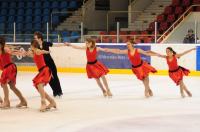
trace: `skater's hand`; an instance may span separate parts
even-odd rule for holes
[[[71,46],[71,44],[67,42],[65,42],[64,45],[69,46]]]
[[[192,50],[196,50],[196,47],[192,49]]]

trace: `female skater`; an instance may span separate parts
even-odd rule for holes
[[[185,77],[186,75],[187,77],[190,72],[189,70],[183,67],[179,66],[177,62],[177,58],[179,58],[184,55],[194,50],[196,50],[196,48],[193,48],[189,50],[182,52],[184,53],[177,54],[171,47],[167,47],[169,48],[166,48],[166,54],[168,55],[158,55],[158,56],[166,59],[169,69],[169,77],[177,84],[175,85],[180,85],[180,92],[182,97],[184,98],[185,96],[184,92],[186,92],[189,97],[192,97],[192,95],[185,85],[183,81],[183,77],[185,74]]]
[[[4,95],[4,99],[2,105],[0,107],[5,109],[6,108],[10,108],[9,92],[7,84],[8,85],[9,85],[12,91],[17,95],[20,100],[20,103],[15,106],[19,108],[23,107],[27,107],[27,103],[25,99],[21,93],[16,87],[16,82],[17,70],[16,66],[11,60],[11,55],[20,55],[24,53],[16,52],[15,52],[11,50],[7,47],[5,49],[5,39],[4,37],[0,37],[0,62],[3,70],[2,71],[0,82],[3,89]]]
[[[127,48],[129,49],[125,50],[115,49],[110,49],[106,48],[105,51],[105,52],[109,52],[117,54],[127,54],[132,65],[132,69],[133,73],[137,76],[137,78],[143,82],[145,89],[145,97],[149,98],[147,97],[153,96],[153,93],[151,89],[150,90],[149,81],[149,74],[150,72],[154,73],[157,72],[155,68],[150,65],[146,62],[142,60],[140,54],[143,54],[149,56],[154,56],[158,54],[154,53],[150,52],[152,51],[145,51],[141,49],[137,48],[134,48],[135,42],[133,40],[129,40],[127,43]]]
[[[86,50],[87,59],[87,63],[86,68],[88,78],[94,78],[96,81],[98,85],[101,89],[103,93],[104,97],[112,97],[112,94],[108,86],[108,84],[105,76],[109,71],[102,63],[97,60],[97,52],[99,51],[103,51],[105,50],[99,47],[96,47],[96,45],[95,41],[89,38],[87,38],[86,41],[86,46],[80,47],[81,46],[76,46],[68,43],[64,43],[68,46],[71,46],[72,48]],[[100,77],[102,79],[103,83],[100,81]],[[104,84],[104,86],[102,85]]]
[[[38,49],[39,47],[38,41],[34,40],[31,43],[31,52],[30,50],[27,54],[28,56],[32,56],[37,67],[39,72],[33,80],[34,85],[40,94],[41,98],[41,105],[40,110],[41,112],[45,112],[47,110],[51,108],[56,108],[56,104],[54,100],[44,91],[44,86],[50,81],[51,77],[51,73],[50,69],[46,66],[44,59],[43,54],[49,54],[49,51],[42,50]],[[47,107],[46,103],[46,99],[48,100],[50,104]]]

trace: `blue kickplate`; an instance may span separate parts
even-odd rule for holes
[[[196,53],[196,70],[199,71],[200,71],[200,46],[197,46]]]

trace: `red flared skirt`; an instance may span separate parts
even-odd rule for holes
[[[15,84],[16,84],[17,69],[16,65],[13,63],[11,63],[9,64],[3,68],[2,74],[1,75],[1,79],[0,80],[1,84],[5,84],[11,82]]]
[[[169,71],[169,77],[177,84],[175,85],[179,85],[180,81],[182,80],[184,75],[187,76],[189,76],[187,75],[191,72],[189,70],[183,67],[179,66],[179,68],[173,71]]]
[[[104,75],[106,75],[109,71],[107,67],[100,62],[98,60],[96,63],[92,64],[87,64],[86,67],[87,74],[88,78],[99,78]]]
[[[132,70],[133,72],[139,80],[143,80],[144,79],[148,76],[150,72],[154,73],[158,71],[157,70],[146,62],[144,61],[143,60],[142,64],[138,65],[140,66],[134,66],[136,67],[132,66]]]
[[[46,66],[40,69],[42,70],[39,70],[39,73],[34,77],[33,82],[35,87],[37,88],[37,85],[41,83],[45,84],[45,85],[49,83],[51,78],[51,73],[50,69]]]

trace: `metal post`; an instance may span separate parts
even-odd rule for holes
[[[197,42],[197,20],[195,20],[195,45]]]
[[[58,44],[60,41],[60,35],[58,34],[57,38],[58,36]]]
[[[47,21],[47,41],[49,41],[49,25]]]
[[[155,22],[155,45],[157,42],[157,22]]]
[[[83,39],[84,31],[83,26],[83,22],[81,22],[81,42],[83,42],[83,41],[84,37]]]
[[[53,29],[53,25],[52,21],[53,13],[51,13],[51,31]]]
[[[15,22],[13,23],[14,27],[14,32],[13,41],[16,42],[16,23]]]
[[[108,19],[109,17],[107,12],[107,19],[106,23],[107,21],[106,27],[107,25],[107,31],[108,33],[109,24],[109,20]]]
[[[119,43],[119,32],[120,28],[119,30],[120,26],[119,22],[117,22],[117,43]]]

